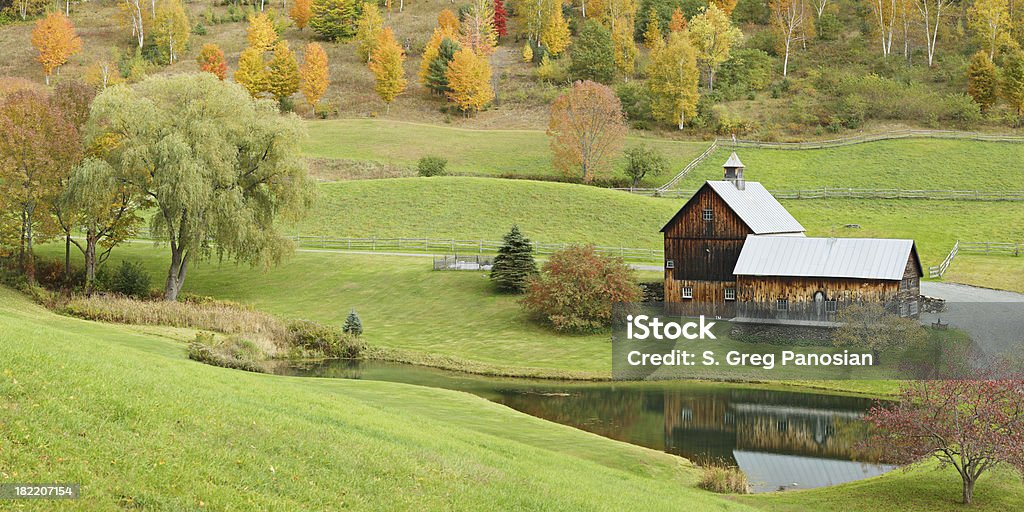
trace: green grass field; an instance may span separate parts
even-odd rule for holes
[[[902,139],[867,143],[827,149],[795,150],[741,148],[736,151],[746,167],[745,176],[749,181],[759,181],[772,190],[807,189],[825,187],[979,190],[988,191],[1007,190],[1018,192],[1024,189],[1024,161],[1020,157],[1024,149],[1024,144],[944,139]],[[722,178],[722,166],[732,150],[721,148],[706,159],[677,186],[682,189],[696,189],[704,180]]]
[[[312,157],[372,161],[411,166],[422,156],[437,155],[447,159],[449,172],[476,175],[499,175],[507,173],[525,175],[554,175],[559,172],[553,168],[548,136],[541,130],[477,130],[386,120],[355,119],[307,122],[309,137],[304,146],[305,155]],[[649,137],[630,136],[627,141],[627,147],[643,143],[658,149],[670,163],[670,174],[676,172],[706,149],[707,143],[674,141]],[[615,174],[621,173],[621,158],[615,162]],[[655,185],[669,176],[651,179],[651,185]]]
[[[682,459],[546,422],[464,393],[384,382],[279,377],[217,368],[186,360],[183,342],[135,329],[55,316],[10,289],[0,288],[0,343],[5,348],[0,387],[0,482],[82,482],[84,496],[78,501],[19,503],[24,510],[108,510],[118,508],[155,510],[324,509],[387,510],[680,510],[805,510],[810,507],[849,510],[936,510],[953,508],[959,491],[955,474],[919,469],[826,489],[738,498],[720,497],[693,488],[697,472]],[[1019,480],[1003,472],[983,477],[972,510],[1013,510],[1024,506]]]

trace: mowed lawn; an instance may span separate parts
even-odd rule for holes
[[[449,172],[473,175],[554,175],[560,173],[553,168],[549,137],[542,130],[479,130],[388,120],[363,119],[311,120],[306,125],[309,136],[303,147],[306,155],[311,157],[371,161],[412,166],[421,157],[432,155],[447,159]],[[677,172],[706,149],[709,143],[674,141],[652,137],[629,136],[626,143],[627,148],[643,143],[659,150],[668,160],[671,174]],[[617,158],[614,165],[616,174],[621,174],[622,158]]]
[[[743,148],[735,149],[745,166],[745,179],[762,182],[770,190],[810,189],[823,187],[884,188],[943,190],[1024,191],[1024,144],[1016,143],[945,139],[901,139],[873,142],[833,148],[797,150]],[[705,179],[722,179],[722,166],[732,149],[719,148],[677,185],[681,189],[696,189]]]

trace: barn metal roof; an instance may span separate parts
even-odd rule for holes
[[[707,185],[715,191],[755,234],[800,233],[805,231],[804,227],[758,182],[745,182],[742,190],[737,188],[731,181],[708,181]]]
[[[912,254],[917,261],[916,249],[913,240],[894,239],[840,238],[816,238],[749,235],[746,239],[734,270],[734,275],[761,276],[821,277],[896,280],[903,278],[908,259]]]

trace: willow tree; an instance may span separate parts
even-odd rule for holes
[[[208,73],[152,77],[130,88],[122,85],[106,89],[95,99],[86,137],[92,142],[111,141],[101,155],[113,167],[119,179],[150,201],[155,211],[149,224],[154,234],[160,236],[171,249],[164,297],[175,301],[184,283],[189,264],[214,255],[240,263],[266,266],[279,263],[292,247],[289,241],[278,232],[274,221],[283,216],[296,217],[308,207],[312,191],[298,148],[303,134],[297,116],[280,114],[272,101],[253,99],[241,86],[220,80]]]

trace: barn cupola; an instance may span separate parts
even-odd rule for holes
[[[732,153],[727,161],[723,166],[725,170],[724,180],[727,181],[732,182],[737,189],[742,190],[745,188],[744,175],[744,165],[740,160],[736,152],[732,152]]]

